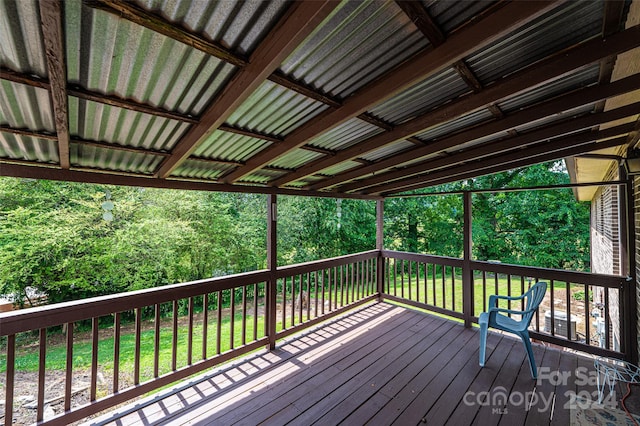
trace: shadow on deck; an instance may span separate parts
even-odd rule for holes
[[[576,403],[574,395],[595,397],[596,385],[592,359],[541,345],[533,345],[541,377],[537,382],[531,378],[524,350],[520,342],[507,335],[490,333],[487,348],[487,362],[484,368],[478,366],[478,331],[446,319],[385,303],[376,303],[281,343],[275,351],[248,356],[159,394],[93,420],[91,424],[141,425],[158,424],[226,425],[287,424],[312,425],[404,424],[453,425],[473,424],[484,425],[550,424],[567,425],[576,412],[569,408]]]

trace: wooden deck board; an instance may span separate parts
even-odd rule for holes
[[[566,407],[573,392],[594,392],[595,384],[576,383],[576,368],[593,371],[592,359],[534,344],[534,353],[540,372],[567,371],[569,380],[555,384],[546,376],[536,381],[531,378],[527,359],[520,341],[510,336],[491,332],[488,337],[486,366],[481,369],[478,364],[478,332],[476,328],[466,329],[458,322],[380,302],[281,343],[275,351],[250,355],[179,386],[95,420],[90,424],[111,425],[195,425],[224,424],[251,425],[260,424],[325,425],[450,424],[454,425],[475,424],[481,425],[568,424],[572,413]],[[516,399],[490,404],[478,403],[476,397],[480,392],[491,393],[504,387],[506,395],[536,392],[556,398],[552,419],[550,410],[539,412]]]

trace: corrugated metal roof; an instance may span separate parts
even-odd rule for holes
[[[516,127],[516,131],[523,132],[531,130],[539,127],[543,127],[553,123],[565,120],[570,117],[577,116],[581,116],[593,112],[595,104],[589,104],[584,106],[579,107],[543,118],[543,119],[532,121],[524,125]]]
[[[357,162],[353,161],[346,161],[341,163],[340,163],[327,168],[320,171],[320,173],[325,175],[332,176],[336,175],[342,172],[361,166],[361,164]]]
[[[307,163],[317,159],[324,156],[323,154],[307,150],[301,149],[296,149],[285,154],[269,164],[269,166],[275,167],[279,167],[288,169],[293,170]]]
[[[338,150],[345,149],[363,140],[383,132],[382,129],[358,118],[353,118],[335,127],[334,127],[323,134],[309,141],[309,145],[330,150]]]
[[[51,109],[51,99],[47,90],[32,87],[3,80],[0,80],[0,124],[7,125],[14,128],[26,128],[36,131],[43,131],[55,133],[55,126],[53,120],[53,113]]]
[[[5,66],[15,71],[37,75],[43,77],[48,75],[39,16],[39,6],[37,0],[27,0],[23,1],[0,1],[0,65]]]
[[[190,30],[217,42],[235,52],[246,55],[250,54],[277,20],[280,15],[286,10],[287,4],[286,0],[247,0],[239,1],[167,0],[139,0],[141,7],[161,14],[172,22],[177,23]]]
[[[469,57],[466,61],[480,81],[486,84],[513,72],[562,49],[584,41],[601,33],[603,14],[605,2],[589,0],[585,1],[567,2],[561,6],[540,17],[516,32],[499,40],[476,54]]]
[[[427,8],[429,14],[438,25],[441,30],[446,34],[457,28],[496,3],[496,1],[480,0],[422,0],[422,4]]]
[[[599,63],[591,66],[552,82],[548,82],[536,88],[517,95],[498,104],[499,108],[505,113],[509,113],[534,104],[540,101],[545,100],[582,87],[597,83],[599,77],[600,69]]]
[[[156,150],[171,150],[188,128],[188,124],[169,119],[89,101],[82,100],[69,96],[69,127],[70,133],[84,139],[92,140],[141,148],[148,148]]]
[[[247,183],[262,184],[266,184],[270,181],[284,175],[284,172],[273,170],[269,170],[261,169],[263,170],[256,171],[244,177],[241,182]]]
[[[178,167],[176,169],[172,175],[176,177],[215,180],[229,171],[233,170],[235,166],[226,164],[218,163],[204,162],[191,159],[188,159]]]
[[[66,2],[65,7],[67,70],[69,82],[94,91],[112,94],[167,109],[198,116],[230,78],[235,68],[198,50],[103,11],[90,9],[80,3]],[[79,36],[72,28],[81,28]]]
[[[256,153],[264,149],[272,144],[271,142],[247,136],[234,133],[216,130],[204,141],[196,148],[193,155],[200,157],[221,159],[231,161],[243,162]]]
[[[59,162],[58,145],[56,141],[48,140],[26,136],[0,132],[0,157],[9,159],[34,161],[45,163],[55,163]]]
[[[462,80],[457,72],[453,68],[449,68],[419,83],[388,100],[371,109],[369,112],[379,118],[396,125],[400,124],[414,117],[422,114],[447,101],[455,98],[470,91],[468,85]]]
[[[366,153],[359,157],[369,161],[376,161],[394,155],[411,148],[416,146],[415,144],[405,140],[402,140],[389,145],[388,145],[376,150]]]
[[[426,40],[411,21],[394,2],[376,0],[372,1],[343,1],[333,13],[281,66],[282,71],[326,93],[343,98],[353,93],[363,86],[401,63],[428,45]]]
[[[265,81],[226,121],[233,126],[276,136],[283,137],[329,107],[324,104],[290,90],[269,81]]]
[[[485,121],[491,120],[493,116],[489,110],[485,109],[481,109],[457,118],[457,119],[435,126],[416,136],[421,140],[425,141],[436,138],[456,132],[467,127],[476,125]]]
[[[92,146],[81,145],[73,143],[70,146],[70,159],[72,166],[92,168],[97,168],[107,170],[147,174],[152,174],[158,166],[162,160],[162,157],[148,154],[113,150]]]

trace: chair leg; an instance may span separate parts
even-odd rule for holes
[[[479,324],[480,326],[480,335],[479,358],[479,365],[484,368],[485,363],[486,343],[488,328],[488,323],[481,320]]]
[[[518,334],[522,340],[529,361],[530,367],[530,371],[533,379],[537,379],[537,369],[532,349],[531,342],[528,332],[524,330],[524,332]]]

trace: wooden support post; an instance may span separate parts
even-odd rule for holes
[[[276,304],[277,282],[276,274],[277,266],[277,197],[275,194],[267,195],[267,267],[270,272],[270,277],[267,283],[267,304],[266,308],[267,316],[267,329],[269,345],[270,350],[275,349],[276,335]]]
[[[383,301],[384,281],[384,259],[382,252],[384,245],[383,241],[384,237],[384,230],[383,226],[384,222],[384,199],[379,199],[376,203],[376,248],[378,251],[376,277],[378,297],[378,301]]]
[[[473,271],[471,267],[472,249],[472,196],[469,191],[465,191],[463,195],[464,212],[463,235],[464,252],[463,256],[463,277],[462,281],[463,289],[463,314],[465,327],[471,327],[474,303],[473,281]]]
[[[619,214],[619,222],[621,274],[625,274],[629,277],[623,284],[621,305],[622,338],[625,356],[628,361],[634,364],[638,363],[637,316],[636,290],[637,282],[635,256],[635,215],[634,180],[633,176],[627,176],[625,168],[621,166],[619,170],[620,180],[626,180],[628,184],[619,186],[618,196]]]

